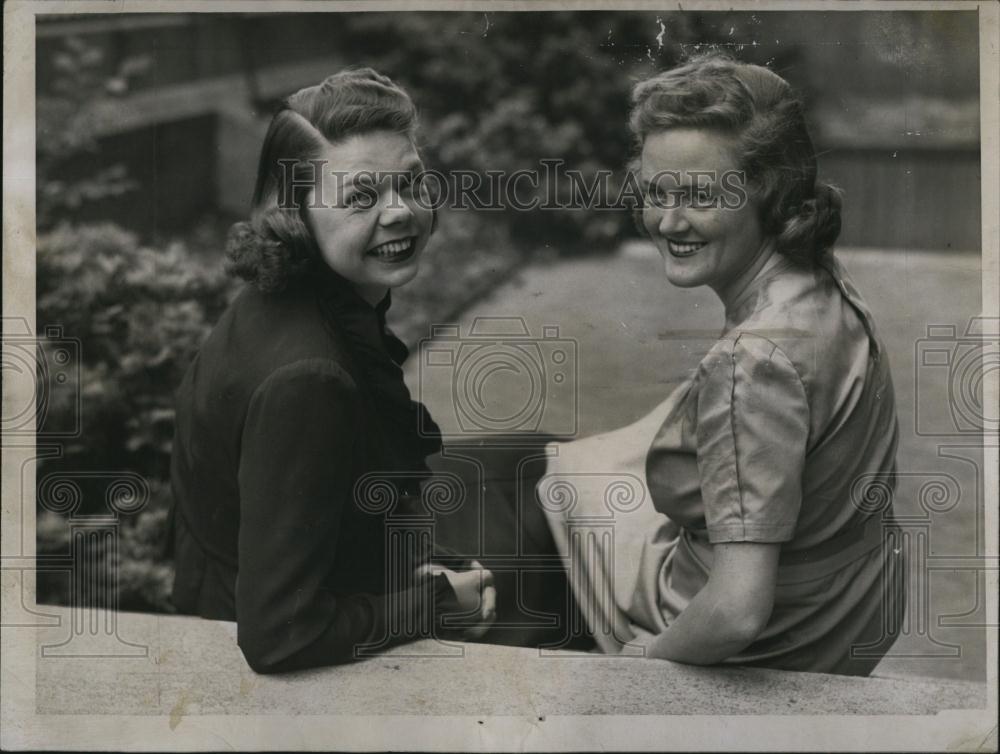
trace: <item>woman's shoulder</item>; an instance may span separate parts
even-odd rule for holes
[[[874,330],[869,311],[854,288],[849,296],[842,280],[838,279],[839,266],[833,269],[819,265],[807,268],[792,265],[762,284],[752,311],[733,331],[734,336],[749,336],[775,344],[800,370],[804,379],[817,377],[821,373],[837,373],[839,364],[853,363],[859,354],[867,354],[873,342]]]
[[[292,378],[301,379],[311,376],[323,382],[333,376],[353,387],[346,351],[326,323],[314,297],[306,293],[263,293],[247,285],[231,303],[204,345],[199,356],[203,366],[218,374],[228,375],[227,381],[242,383],[244,391],[252,392],[267,381]]]
[[[814,268],[790,267],[762,282],[746,314],[717,341],[699,366],[698,380],[706,380],[724,363],[736,374],[763,381],[777,381],[792,388],[794,382],[801,383],[801,392],[811,409],[825,416],[852,385],[869,383],[870,355],[880,347],[865,306],[849,297],[833,272],[821,267]],[[852,295],[860,296],[853,288]]]
[[[801,394],[804,389],[806,376],[797,361],[797,349],[788,342],[800,337],[806,337],[806,333],[794,333],[784,330],[779,332],[769,328],[747,328],[739,327],[726,332],[712,347],[699,364],[694,381],[696,387],[701,386],[707,381],[720,379],[729,384],[739,381],[753,382],[761,389],[766,382],[782,383],[794,388],[793,393]]]
[[[775,339],[790,337],[801,338],[808,334],[819,333],[832,326],[831,311],[838,309],[839,293],[836,286],[822,268],[786,263],[781,265],[756,286],[756,292],[742,316],[737,317],[738,324],[734,329],[738,332],[748,332]]]

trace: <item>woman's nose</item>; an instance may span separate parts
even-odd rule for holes
[[[405,200],[400,192],[394,187],[390,187],[386,192],[380,215],[380,223],[384,225],[390,225],[409,220],[412,216],[412,210]]]
[[[670,235],[681,234],[690,229],[690,225],[682,208],[662,208],[658,226],[658,230],[661,235]]]

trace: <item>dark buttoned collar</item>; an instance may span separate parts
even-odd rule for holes
[[[409,355],[408,349],[386,326],[386,316],[391,304],[390,293],[374,306],[364,299],[350,282],[325,266],[317,272],[314,282],[318,305],[328,327],[349,349],[355,368],[355,378],[360,387],[370,398],[395,465],[402,467],[394,470],[420,470],[425,468],[424,457],[440,449],[440,432],[423,405],[413,401],[403,378],[402,364]]]

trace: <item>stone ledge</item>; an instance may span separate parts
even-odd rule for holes
[[[428,640],[398,647],[382,655],[353,664],[276,676],[258,676],[248,668],[235,642],[235,624],[188,617],[119,613],[116,636],[84,635],[70,638],[68,609],[45,606],[44,612],[61,616],[60,627],[40,628],[36,700],[38,714],[103,714],[170,715],[172,724],[183,716],[204,714],[399,715],[515,715],[544,716],[602,714],[692,715],[771,714],[931,714],[950,709],[983,709],[987,702],[985,684],[929,679],[859,678],[747,668],[701,668],[661,661],[563,653],[542,654],[532,649],[480,644],[443,644]]]

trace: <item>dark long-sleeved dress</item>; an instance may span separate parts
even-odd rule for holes
[[[389,298],[373,308],[334,272],[326,270],[281,294],[263,294],[248,286],[228,308],[191,365],[177,394],[176,432],[172,460],[174,550],[176,569],[173,598],[179,612],[238,622],[238,642],[253,670],[273,672],[349,661],[361,644],[378,645],[392,624],[396,641],[419,630],[433,606],[454,597],[443,575],[394,594],[387,574],[397,569],[387,545],[386,510],[365,503],[355,492],[359,478],[384,472],[401,500],[415,493],[426,470],[425,457],[440,447],[436,427],[422,405],[412,401],[399,369],[407,349],[384,327]]]

